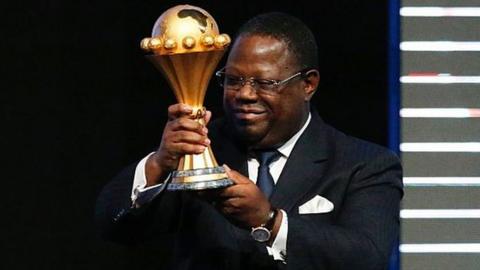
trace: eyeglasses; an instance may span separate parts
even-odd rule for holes
[[[224,87],[229,90],[238,90],[245,86],[248,82],[250,85],[257,93],[274,94],[278,93],[281,86],[286,84],[292,80],[298,77],[302,77],[306,75],[310,69],[305,69],[298,72],[283,80],[265,79],[250,77],[248,78],[232,75],[225,72],[225,67],[215,73],[219,84],[222,87]]]

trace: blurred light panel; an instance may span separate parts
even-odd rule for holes
[[[480,177],[404,177],[403,180],[404,185],[408,187],[409,186],[480,186]]]
[[[400,10],[400,15],[403,17],[480,17],[480,7],[402,7]]]
[[[400,212],[400,217],[403,219],[460,219],[480,218],[480,209],[402,209]]]
[[[400,49],[403,51],[480,51],[480,42],[472,41],[463,42],[447,41],[405,41],[400,43]]]
[[[405,253],[480,253],[480,243],[452,243],[444,244],[438,243],[436,244],[404,244],[400,245],[400,252]]]
[[[476,118],[480,117],[480,108],[402,108],[400,111],[400,117],[405,118]]]

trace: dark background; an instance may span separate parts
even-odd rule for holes
[[[139,47],[140,39],[148,36],[157,17],[168,8],[182,2],[154,0],[128,1],[53,1],[10,2],[2,10],[2,53],[1,112],[2,122],[0,146],[3,151],[2,212],[2,250],[1,269],[140,269],[148,269],[148,261],[156,259],[154,249],[140,251],[103,242],[96,236],[92,218],[96,196],[104,184],[125,165],[136,161],[157,147],[165,119],[167,106],[175,101],[172,93],[161,76],[145,58]],[[349,134],[387,146],[387,80],[388,10],[387,1],[363,1],[343,0],[314,2],[296,0],[289,3],[252,1],[188,1],[209,11],[219,24],[221,32],[233,36],[237,28],[248,18],[264,11],[284,11],[300,17],[314,32],[320,45],[321,81],[314,103],[326,121]],[[212,84],[207,94],[206,105],[216,116],[221,115],[221,89]]]

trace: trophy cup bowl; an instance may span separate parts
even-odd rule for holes
[[[216,22],[210,14],[201,8],[189,5],[178,5],[167,10],[155,22],[152,32],[152,37],[143,39],[140,44],[142,49],[150,53],[147,57],[164,76],[174,93],[178,102],[190,105],[193,109],[192,118],[201,124],[205,125],[204,117],[205,111],[203,104],[208,84],[217,65],[230,43],[230,37],[226,34],[220,34]],[[209,145],[202,154],[186,155],[181,158],[176,171],[171,174],[172,178],[166,190],[202,190],[226,187],[232,185],[233,181],[229,179],[223,167],[219,166]]]

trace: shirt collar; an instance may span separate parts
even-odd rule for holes
[[[284,157],[288,158],[294,147],[299,138],[307,127],[311,120],[311,112],[309,112],[308,117],[305,123],[302,128],[285,143],[277,149]]]

